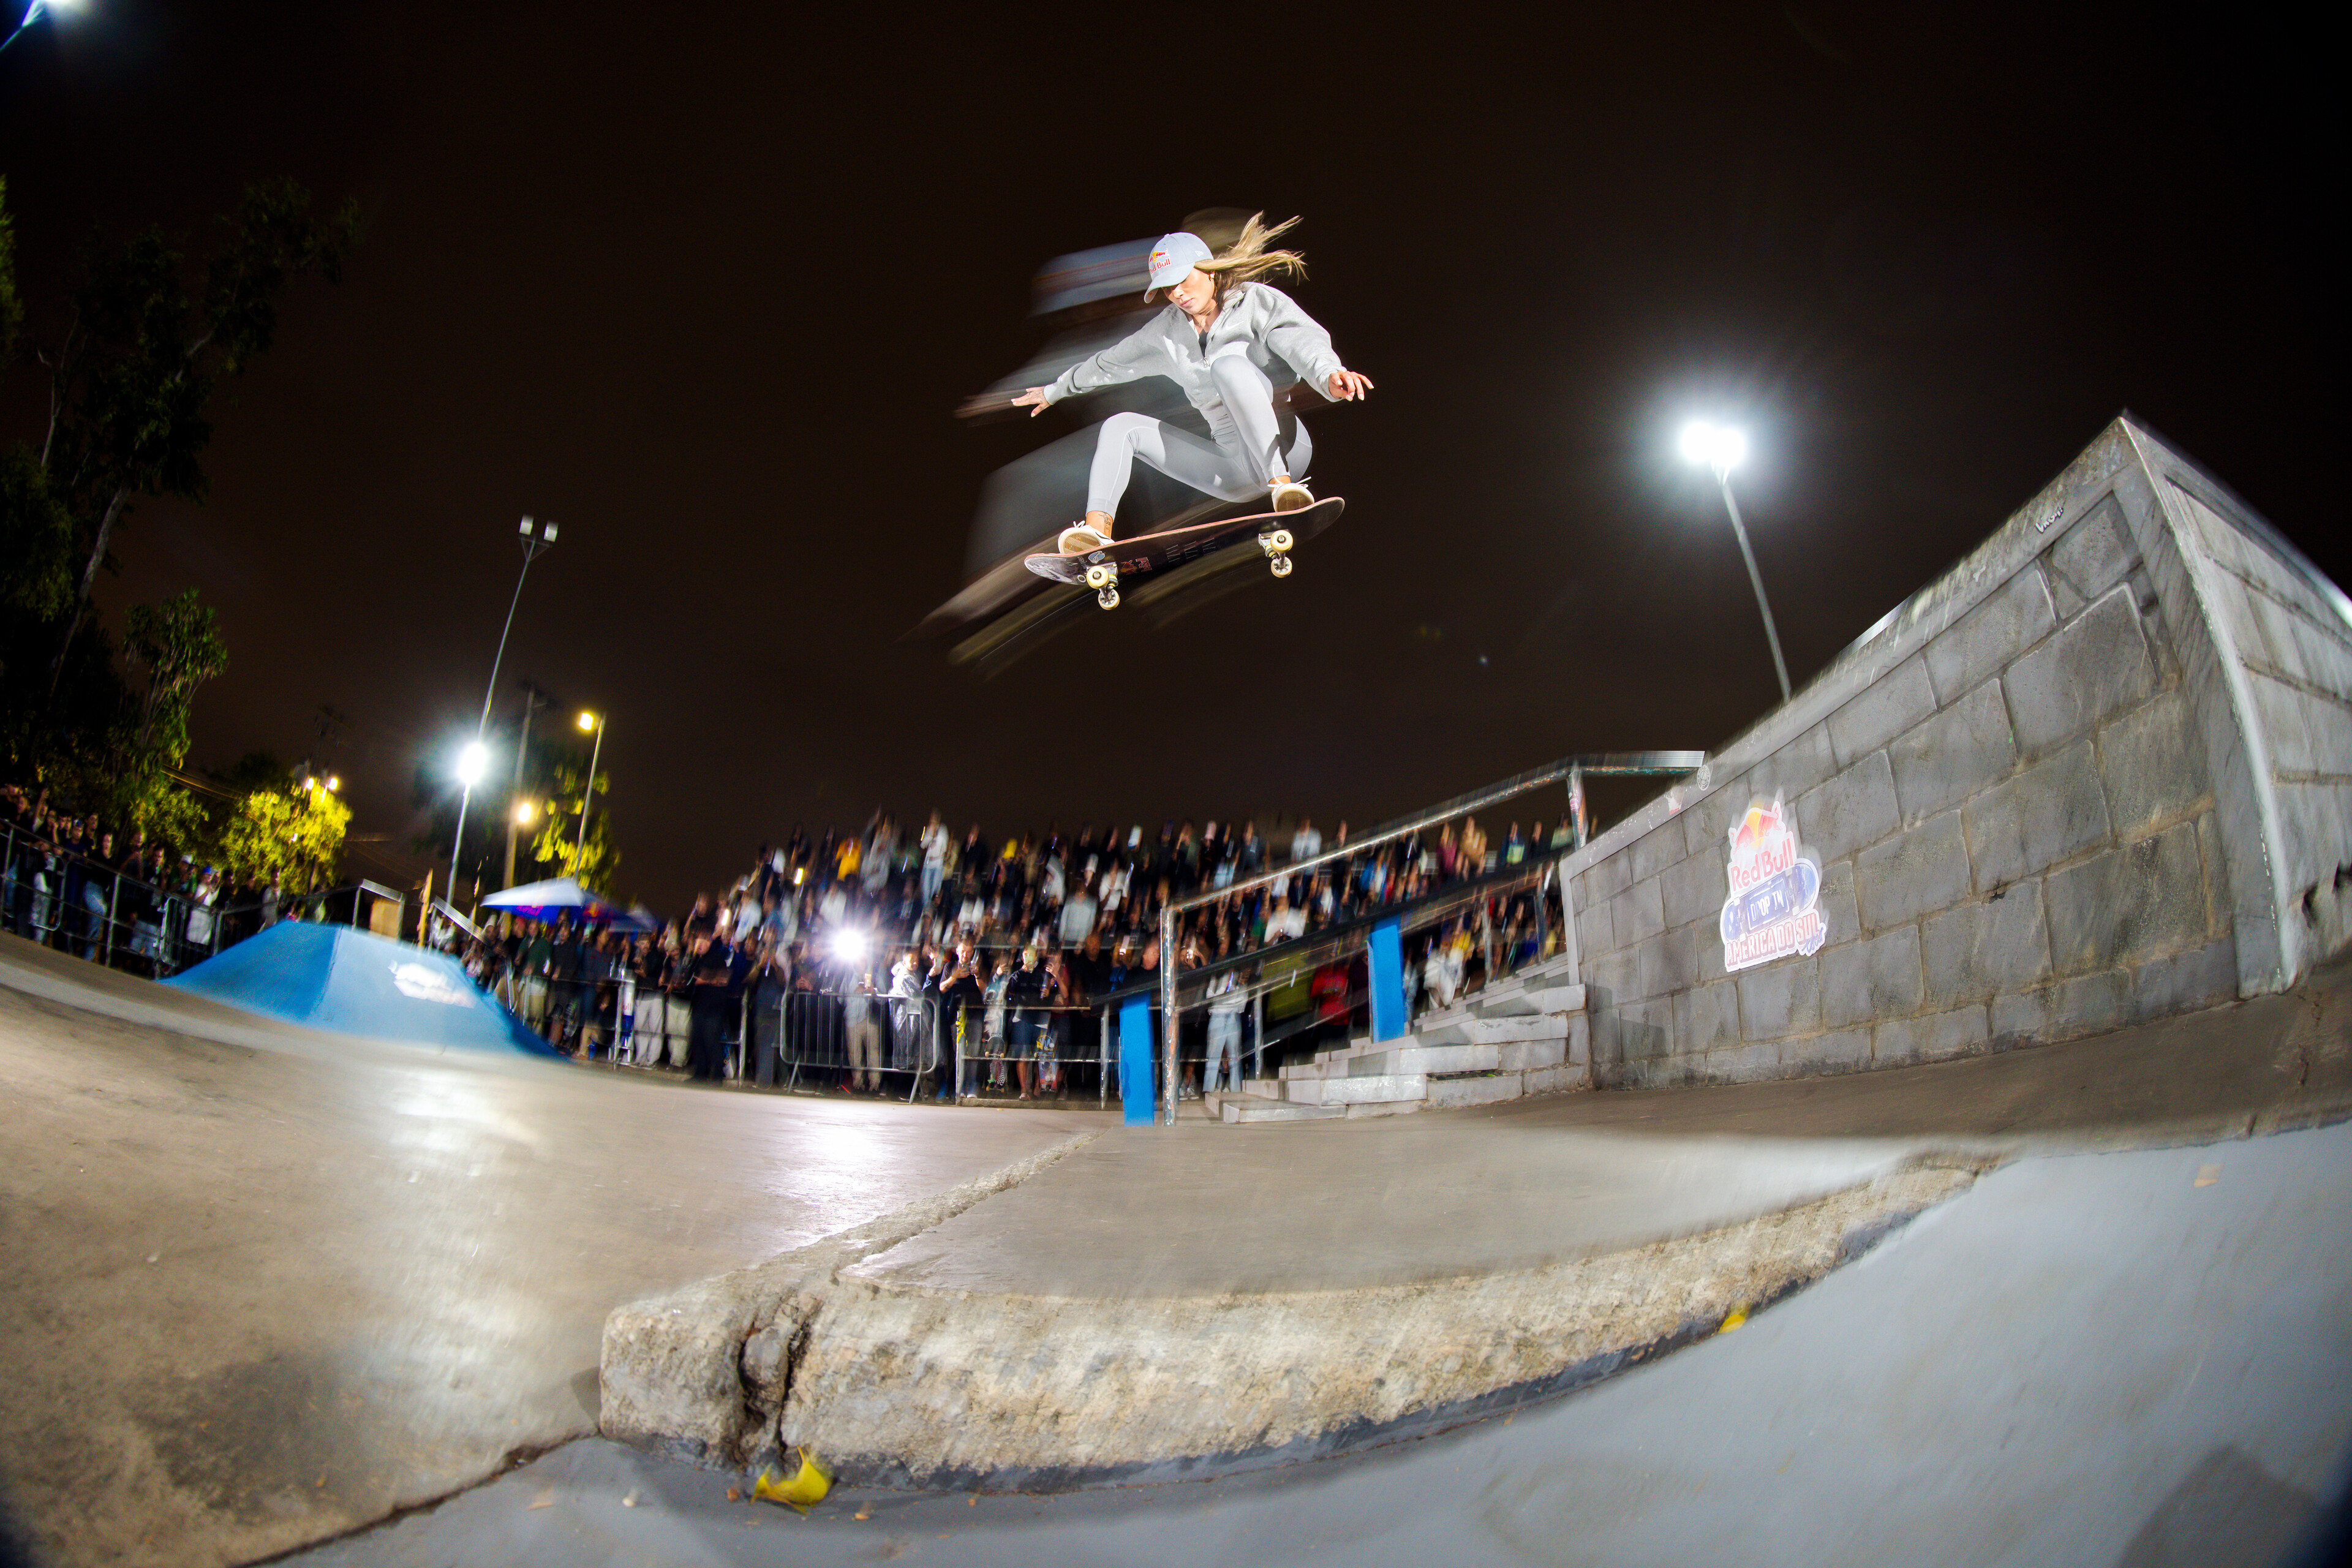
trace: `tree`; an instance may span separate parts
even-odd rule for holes
[[[6,184],[5,175],[0,175],[0,367],[5,367],[13,354],[16,336],[22,325],[23,311],[15,279],[13,220],[6,209]]]
[[[144,764],[177,768],[184,759],[190,743],[190,710],[196,689],[223,671],[228,659],[225,644],[217,633],[214,610],[198,603],[196,592],[191,588],[160,606],[136,605],[128,614],[128,653],[147,676],[146,690],[140,700],[132,754]]]
[[[40,358],[49,371],[49,421],[38,459],[50,494],[72,519],[79,565],[58,636],[53,687],[87,612],[97,574],[110,563],[113,537],[138,497],[204,500],[208,485],[201,459],[213,430],[207,411],[219,384],[247,369],[274,342],[279,302],[295,279],[310,275],[335,282],[357,234],[357,207],[350,202],[331,217],[313,216],[310,195],[292,180],[282,179],[249,186],[220,247],[194,263],[160,230],[149,229],[118,250],[93,247],[73,294],[63,340]]]
[[[219,848],[223,864],[233,873],[263,881],[277,881],[292,892],[332,885],[350,818],[350,810],[336,795],[315,781],[284,789],[259,788],[243,797],[225,826]]]
[[[609,839],[609,812],[592,811],[588,819],[584,850],[574,858],[575,849],[579,847],[583,781],[588,772],[583,761],[558,762],[554,768],[556,791],[547,803],[554,808],[544,818],[530,851],[535,860],[551,868],[548,876],[577,875],[587,887],[604,887],[621,857]],[[598,800],[608,798],[610,774],[599,772],[595,786]]]

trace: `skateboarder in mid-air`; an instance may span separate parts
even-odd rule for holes
[[[1049,386],[1029,388],[1013,402],[1036,415],[1064,397],[1153,374],[1175,381],[1209,425],[1210,442],[1145,415],[1121,412],[1102,422],[1090,472],[1087,516],[1058,537],[1065,555],[1097,551],[1112,538],[1115,514],[1137,459],[1181,482],[1225,500],[1242,502],[1270,494],[1270,511],[1285,512],[1310,506],[1314,499],[1302,482],[1313,451],[1304,426],[1297,423],[1286,449],[1282,443],[1271,372],[1278,361],[1332,401],[1362,399],[1374,386],[1369,377],[1343,367],[1326,331],[1282,291],[1260,279],[1304,276],[1304,258],[1297,252],[1265,247],[1298,222],[1297,217],[1269,227],[1254,215],[1234,244],[1220,254],[1188,231],[1167,234],[1150,253],[1148,300],[1164,297],[1170,307],[1125,340],[1070,367]]]

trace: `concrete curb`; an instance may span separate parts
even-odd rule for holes
[[[1697,1234],[1534,1268],[1344,1290],[1094,1300],[909,1289],[859,1276],[857,1263],[1067,1155],[1083,1137],[937,1199],[773,1261],[616,1310],[604,1331],[604,1434],[710,1468],[756,1465],[787,1444],[819,1452],[843,1479],[863,1484],[1048,1490],[1109,1482],[1196,1476],[1318,1457],[1448,1425],[1587,1384],[1710,1332],[1733,1308],[1753,1309],[1811,1282],[1929,1206],[1966,1190],[1994,1160],[1979,1154],[1925,1159],[1823,1198]]]
[[[1089,1131],[998,1170],[782,1257],[617,1308],[607,1318],[602,1341],[599,1428],[604,1436],[677,1460],[720,1468],[748,1463],[774,1449],[776,1416],[789,1394],[795,1363],[807,1343],[810,1326],[842,1268],[891,1247],[1034,1175],[1102,1135]]]

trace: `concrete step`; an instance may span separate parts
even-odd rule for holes
[[[1387,1048],[1349,1058],[1345,1065],[1345,1076],[1351,1078],[1491,1070],[1500,1067],[1497,1046],[1482,1044],[1431,1045],[1418,1043],[1417,1037],[1407,1036],[1401,1042],[1390,1042]]]
[[[1286,1085],[1286,1098],[1293,1102],[1325,1106],[1420,1100],[1426,1097],[1428,1079],[1423,1074],[1394,1074],[1371,1077],[1294,1080]]]
[[[1345,1106],[1324,1106],[1271,1100],[1254,1096],[1225,1097],[1220,1109],[1223,1121],[1227,1125],[1285,1121],[1340,1119],[1349,1113]]]

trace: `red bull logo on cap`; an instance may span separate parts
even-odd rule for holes
[[[1827,930],[1819,904],[1821,876],[1818,862],[1804,857],[1783,802],[1777,796],[1768,804],[1759,796],[1728,831],[1727,896],[1719,916],[1727,971],[1735,972],[1793,954],[1809,956],[1821,950]]]

